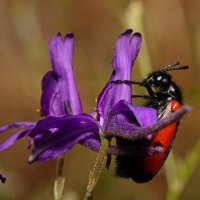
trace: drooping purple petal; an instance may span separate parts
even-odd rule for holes
[[[2,151],[11,146],[15,143],[15,141],[21,138],[27,134],[30,130],[32,130],[36,123],[34,122],[29,122],[26,121],[22,122],[14,122],[10,124],[5,125],[0,127],[0,133],[12,128],[16,128],[23,127],[23,129],[12,135],[4,142],[1,144],[0,145],[0,151]]]
[[[24,127],[28,126],[26,127],[31,127],[35,125],[37,123],[33,122],[21,121],[23,122],[14,122],[0,127],[0,133],[5,131],[11,128],[16,128],[21,127],[25,126]]]
[[[48,131],[54,132],[54,130],[65,127],[65,126],[70,125],[70,123],[78,125],[80,122],[80,124],[85,122],[83,121],[86,120],[86,123],[91,121],[91,122],[97,124],[95,125],[99,126],[97,122],[89,115],[85,114],[76,115],[64,114],[66,115],[58,116],[49,116],[38,121],[38,122],[34,128],[29,135],[32,139],[33,138],[37,135],[43,132]]]
[[[2,151],[11,146],[15,143],[16,140],[20,139],[29,133],[33,128],[33,126],[31,127],[29,127],[19,131],[9,137],[4,143],[0,144],[0,151]]]
[[[59,33],[49,41],[49,52],[54,73],[54,74],[50,73],[44,78],[43,83],[43,92],[41,102],[43,112],[52,115],[60,115],[60,113],[64,114],[66,113],[65,106],[66,105],[68,106],[73,114],[78,114],[82,113],[82,107],[81,103],[74,78],[73,69],[73,61],[74,39],[72,33],[66,35],[63,41],[60,33]],[[53,111],[57,111],[59,113],[51,112],[51,108],[53,108]],[[44,109],[43,106],[47,106]],[[50,84],[50,86],[47,85]]]
[[[29,158],[29,162],[40,161],[44,161],[49,159],[53,159],[66,152],[73,147],[73,145],[79,142],[83,142],[87,138],[96,140],[100,142],[99,134],[100,128],[98,123],[92,118],[88,115],[84,114],[78,115],[67,115],[56,117],[51,116],[39,121],[38,123],[29,135],[34,141],[35,146]]]
[[[107,119],[107,113],[115,104],[121,100],[125,100],[129,103],[131,103],[131,85],[125,84],[118,84],[112,83],[112,81],[119,80],[131,80],[131,73],[133,64],[139,52],[141,44],[142,39],[140,33],[134,33],[132,36],[132,30],[128,30],[122,34],[118,39],[116,43],[114,55],[113,60],[113,66],[114,70],[111,76],[109,81],[104,88],[100,94],[98,98],[97,105],[97,110],[100,116],[100,124],[104,127],[105,123]]]

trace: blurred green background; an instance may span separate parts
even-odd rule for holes
[[[185,103],[192,105],[193,109],[192,113],[184,118],[181,124],[181,129],[173,147],[175,156],[177,160],[183,159],[196,143],[199,138],[200,132],[199,122],[200,108],[200,28],[199,24],[200,18],[200,0],[170,0],[166,1],[156,0],[131,1],[125,0],[56,0],[0,0],[0,87],[1,91],[0,104],[0,125],[16,121],[37,121],[40,117],[36,111],[40,106],[41,88],[40,83],[43,76],[51,67],[49,59],[47,46],[48,40],[58,32],[62,32],[63,37],[67,32],[75,32],[75,47],[74,70],[79,91],[86,113],[95,109],[95,99],[107,81],[112,70],[111,63],[114,45],[117,38],[125,29],[131,28],[142,33],[148,49],[151,63],[155,69],[178,60],[183,64],[191,65],[191,70],[183,72],[173,72],[173,76],[184,90]],[[26,164],[29,152],[27,138],[19,141],[12,147],[0,153],[0,169],[7,177],[7,183],[0,185],[0,199],[5,200],[9,199],[22,200],[42,200],[53,199],[53,185],[56,174],[56,161],[50,161],[43,163]],[[167,184],[163,168],[151,182],[144,184],[137,184],[130,180],[125,180],[114,177],[114,161],[109,171],[104,169],[95,192],[95,200],[125,200],[140,199],[157,200],[164,199],[167,192]],[[96,154],[78,145],[67,154],[65,169],[66,182],[63,200],[77,200],[83,198],[88,180],[88,174],[96,158]],[[196,168],[181,194],[180,199],[199,199],[200,193],[199,187],[200,181],[200,163]],[[138,58],[141,62],[135,64],[133,76],[135,80],[142,80],[141,71],[148,72],[150,66],[141,65],[142,60],[147,60],[145,51],[143,46]],[[135,15],[140,11],[142,5],[143,12],[143,28]],[[140,2],[140,7],[131,12],[132,2]],[[11,133],[10,131],[1,135],[0,142],[4,141]]]

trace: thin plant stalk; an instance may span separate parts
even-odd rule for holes
[[[101,173],[102,168],[105,160],[106,159],[109,146],[111,140],[106,137],[102,136],[101,139],[102,144],[100,149],[96,160],[93,168],[90,172],[89,177],[89,179],[86,192],[84,199],[85,200],[92,200],[93,198],[94,190],[96,186],[98,180]]]
[[[60,156],[58,160],[57,173],[57,178],[55,179],[54,186],[54,200],[61,200],[62,198],[63,192],[65,181],[65,177],[63,176],[64,164],[66,156],[66,154],[64,154]]]
[[[182,192],[186,185],[189,179],[193,173],[196,167],[199,162],[200,152],[200,140],[198,140],[198,141],[194,147],[187,155],[184,161],[180,162],[179,159],[177,162],[171,155],[167,161],[168,163],[169,164],[165,165],[165,169],[167,176],[168,187],[168,191],[167,195],[166,200],[176,200],[180,199],[181,192]],[[174,166],[175,168],[176,173],[174,173]]]
[[[171,152],[164,166],[165,170],[166,178],[167,179],[168,191],[167,195],[166,200],[177,200],[179,196],[181,189],[181,183],[178,174],[178,167],[173,154]]]
[[[64,186],[65,182],[65,177],[63,175],[64,165],[66,157],[66,154],[62,154],[58,159],[57,172],[57,178],[55,179],[54,186],[54,200],[61,200],[63,195]],[[65,110],[67,114],[72,114],[72,112],[71,108],[67,102],[64,103]]]

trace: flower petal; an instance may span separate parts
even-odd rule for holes
[[[135,116],[134,112],[133,111],[135,106],[132,106],[133,110],[128,109],[126,108],[131,106],[129,104],[124,101],[120,101],[112,110],[109,114],[109,118],[105,131],[105,135],[110,136],[117,136],[124,139],[129,140],[134,140],[141,139],[152,133],[152,134],[167,126],[172,123],[181,119],[186,113],[190,112],[192,108],[189,106],[183,106],[177,111],[171,114],[167,117],[155,122],[155,118],[154,116],[156,111],[153,108],[143,107],[141,111],[146,112],[145,109],[147,109],[148,114],[145,118],[145,115],[141,115]],[[138,122],[142,120],[145,127],[141,127],[140,123]],[[146,122],[148,116],[150,119]]]
[[[121,105],[119,104],[120,108],[122,106],[121,110],[122,109],[125,109],[126,105],[127,107],[127,112],[131,112],[132,115],[136,117],[135,118],[137,121],[140,127],[146,127],[150,126],[155,123],[156,123],[158,119],[157,118],[157,111],[153,108],[141,106],[137,106],[129,104],[124,101]],[[130,113],[129,114],[130,116]]]
[[[36,123],[35,122],[31,122],[24,121],[20,122],[14,122],[10,124],[5,125],[0,127],[0,133],[12,128],[17,128],[26,126],[24,127],[27,127],[10,136],[4,143],[0,144],[0,151],[2,151],[7,148],[14,144],[15,141],[21,138],[27,134],[30,130],[32,130]]]
[[[100,138],[99,135],[95,134],[91,135],[89,136],[91,137],[87,137],[83,139],[85,140],[81,140],[79,143],[87,148],[88,148],[93,151],[98,152],[100,150],[101,144]]]
[[[138,106],[134,106],[126,102],[121,100],[116,104],[110,112],[108,116],[108,122],[106,126],[105,131],[108,135],[109,132],[112,133],[120,134],[125,136],[124,138],[130,134],[132,136],[132,140],[136,139],[141,136],[138,136],[138,131],[145,128],[157,123],[157,112],[155,109],[147,107]],[[121,138],[117,138],[117,141],[120,141]],[[134,131],[135,133],[135,139],[134,136]]]
[[[58,111],[61,110],[64,115],[66,112],[65,108],[65,104],[67,104],[73,114],[77,114],[82,113],[82,107],[81,103],[74,78],[73,69],[73,59],[74,41],[73,34],[71,33],[67,34],[63,41],[62,42],[61,34],[59,33],[49,41],[49,52],[53,69],[58,79],[58,84],[57,86],[56,82],[51,79],[53,87],[52,89],[54,94],[53,94],[55,97],[55,91],[59,92],[58,96],[60,99],[60,101],[54,101],[59,105],[48,106],[56,108],[55,107],[59,108]],[[51,105],[52,96],[50,96],[49,99],[49,104]],[[45,98],[45,101],[47,101],[47,98]],[[46,93],[45,95],[42,96],[46,96]],[[60,113],[56,114],[59,115]]]
[[[38,121],[36,125],[29,135],[32,139],[33,138],[37,135],[43,133],[41,132],[48,131],[55,132],[54,130],[65,127],[66,125],[70,125],[70,123],[75,123],[79,124],[84,123],[84,120],[92,121],[94,123],[99,126],[97,122],[89,115],[85,114],[76,115],[64,114],[66,115],[58,116],[49,116]],[[83,121],[83,122],[81,121],[82,119]]]
[[[85,139],[86,140],[96,140],[100,141],[99,134],[100,127],[98,123],[92,118],[89,115],[83,114],[79,115],[66,115],[59,117],[48,117],[38,122],[34,129],[29,135],[35,142],[35,146],[30,156],[28,161],[31,163],[35,161],[45,161],[49,159],[53,159],[66,152],[73,147],[73,145],[79,142],[83,143]],[[39,135],[39,140],[38,138]]]
[[[11,128],[16,128],[24,126],[31,127],[35,125],[37,123],[33,122],[21,121],[23,122],[14,122],[10,124],[5,125],[0,127],[0,133],[5,131]]]
[[[141,35],[141,34],[137,32],[132,35],[132,30],[130,29],[126,31],[119,37],[119,38],[116,43],[114,55],[113,60],[113,66],[115,70],[117,73],[115,78],[117,78],[117,80],[129,80],[131,77],[131,69],[138,54],[140,49],[142,40]]]
[[[100,116],[100,123],[104,126],[107,119],[107,113],[115,104],[121,100],[125,100],[129,103],[131,103],[131,85],[127,84],[118,84],[112,83],[112,81],[121,80],[131,80],[131,73],[133,64],[137,56],[140,49],[142,39],[140,33],[134,33],[132,36],[132,30],[127,30],[119,37],[116,43],[114,55],[113,60],[113,64],[114,70],[111,76],[109,81],[100,94],[98,98],[97,105],[97,109]]]
[[[33,128],[34,127],[27,127],[29,128],[24,128],[26,129],[21,130],[14,134],[9,137],[4,143],[0,144],[0,151],[2,151],[9,147],[13,145],[16,140],[20,139],[30,132]]]
[[[63,114],[62,111],[60,103],[60,97],[58,81],[57,75],[52,71],[48,71],[43,78],[42,83],[42,87],[41,106],[41,114],[45,116],[52,115],[54,116],[61,115]]]

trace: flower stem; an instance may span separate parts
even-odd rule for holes
[[[93,168],[91,172],[90,170],[89,176],[89,179],[86,192],[84,199],[85,200],[92,200],[93,198],[94,189],[95,189],[97,182],[101,172],[102,167],[106,158],[110,142],[110,139],[107,137],[102,136],[101,139],[102,144],[100,149],[96,160]]]
[[[57,177],[54,183],[54,200],[61,200],[63,192],[65,181],[65,177],[63,177],[63,173],[64,165],[66,154],[64,154],[60,156],[58,160],[57,175]]]

